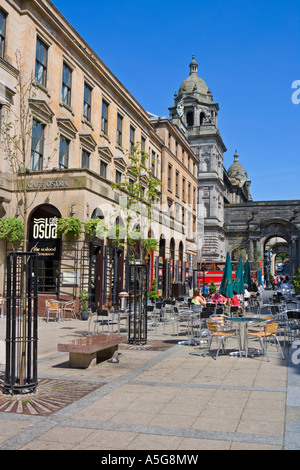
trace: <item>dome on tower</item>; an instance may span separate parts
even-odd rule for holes
[[[203,79],[198,76],[198,65],[195,59],[194,54],[192,60],[190,64],[190,73],[189,77],[184,80],[180,86],[178,94],[178,97],[184,94],[189,94],[198,93],[206,96],[211,94],[211,93]]]
[[[228,173],[229,178],[234,178],[238,180],[243,183],[244,182],[248,179],[247,173],[246,172],[244,168],[239,162],[239,156],[236,150],[234,157],[234,162],[229,168],[227,173]]]

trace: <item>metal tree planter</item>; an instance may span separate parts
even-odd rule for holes
[[[148,266],[145,264],[129,264],[129,309],[128,332],[128,342],[132,344],[147,344],[147,312],[148,282]]]
[[[27,393],[35,391],[37,384],[37,352],[38,298],[38,255],[34,253],[15,252],[8,255],[7,260],[6,315],[6,358],[5,375],[4,392],[13,394],[18,393]]]

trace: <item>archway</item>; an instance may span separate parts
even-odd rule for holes
[[[269,273],[274,276],[275,272],[275,267],[274,263],[275,259],[274,253],[276,255],[278,250],[284,250],[288,253],[289,261],[289,273],[292,274],[296,272],[299,264],[299,231],[295,225],[287,221],[279,219],[270,219],[263,222],[256,228],[255,233],[263,255],[265,270],[265,279],[267,282],[267,287],[271,287],[269,282]]]

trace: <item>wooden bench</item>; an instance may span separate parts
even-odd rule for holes
[[[85,368],[92,367],[99,363],[111,358],[118,349],[119,344],[127,342],[127,335],[111,334],[93,334],[73,340],[72,342],[64,344],[62,343],[58,344],[58,351],[63,352],[69,352],[69,366],[72,368]]]

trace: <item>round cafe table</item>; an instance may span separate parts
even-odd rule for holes
[[[247,315],[249,316],[241,317],[236,316],[232,317],[226,317],[226,321],[228,321],[231,323],[236,323],[238,326],[241,344],[241,355],[246,357],[250,356],[252,357],[262,355],[262,351],[253,348],[249,349],[248,346],[248,335],[247,331],[248,329],[248,325],[255,323],[262,324],[268,321],[264,318],[262,318],[258,315],[251,316]],[[240,355],[239,351],[235,351],[228,354],[231,356],[235,356]]]

